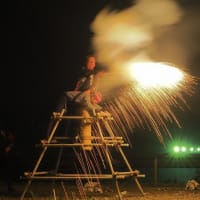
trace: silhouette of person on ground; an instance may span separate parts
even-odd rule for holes
[[[13,182],[14,182],[16,166],[15,164],[16,159],[14,147],[15,138],[11,131],[8,129],[1,129],[0,132],[0,175],[1,179],[7,184],[7,188],[9,192],[14,192],[15,190],[13,186]]]

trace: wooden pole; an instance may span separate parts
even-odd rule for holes
[[[156,155],[154,158],[154,185],[156,186],[158,183],[158,158]]]

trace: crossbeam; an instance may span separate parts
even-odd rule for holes
[[[57,180],[59,179],[64,180],[82,179],[86,179],[90,178],[95,179],[111,179],[115,178],[120,179],[125,179],[127,177],[134,176],[142,178],[146,177],[145,176],[144,174],[138,174],[138,172],[136,169],[135,171],[129,172],[116,172],[113,174],[67,174],[59,173],[52,176],[42,176],[40,175],[44,173],[37,173],[33,175],[30,171],[30,173],[26,172],[26,177],[24,178],[31,179],[44,179],[53,180]]]

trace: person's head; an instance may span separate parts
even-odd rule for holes
[[[94,55],[88,55],[87,58],[86,62],[86,66],[87,70],[91,71],[94,70],[94,69],[96,65],[96,59]]]

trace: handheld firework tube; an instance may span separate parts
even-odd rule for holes
[[[84,144],[82,148],[83,148],[83,150],[91,151],[92,150],[91,141],[91,120],[86,118],[90,118],[90,115],[88,111],[84,109],[84,110],[81,111],[81,115],[88,120],[84,120],[83,119],[82,124],[80,128],[80,140],[82,144]]]

